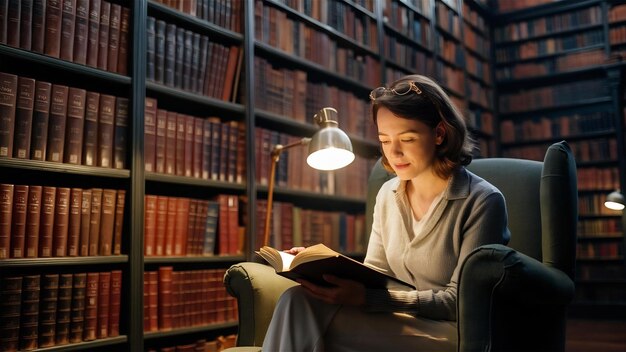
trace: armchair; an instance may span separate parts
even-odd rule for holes
[[[509,245],[488,245],[479,247],[468,256],[462,265],[457,299],[458,351],[564,351],[566,310],[574,294],[574,282],[577,210],[577,193],[576,166],[569,146],[563,141],[549,146],[543,162],[517,159],[495,158],[473,160],[468,169],[498,187],[506,198],[511,238]],[[261,346],[275,305],[282,292],[294,283],[275,274],[273,269],[263,264],[247,262],[233,265],[223,278],[227,291],[237,299],[239,306],[239,325],[238,346]],[[378,188],[390,177],[378,162],[368,179],[367,218],[371,220],[373,205]],[[238,347],[227,351],[259,351],[260,347]],[[371,221],[366,221],[366,227],[370,229]]]

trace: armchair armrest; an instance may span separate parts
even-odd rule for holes
[[[239,329],[237,341],[237,346],[261,346],[271,319],[276,304],[279,298],[286,289],[298,284],[276,274],[274,269],[267,265],[251,262],[244,262],[230,266],[224,277],[224,284],[228,293],[237,299],[239,319]]]
[[[478,248],[469,254],[462,266],[458,286],[457,315],[459,330],[459,351],[535,350],[529,344],[544,346],[546,351],[564,350],[565,311],[574,294],[574,283],[567,274],[503,245],[487,245]]]

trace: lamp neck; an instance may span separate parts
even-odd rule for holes
[[[298,141],[285,145],[278,144],[276,145],[275,146],[271,152],[271,157],[277,161],[282,151],[288,149],[299,146],[304,146],[309,144],[311,140],[311,138],[305,137]]]

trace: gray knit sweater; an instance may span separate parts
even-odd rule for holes
[[[407,181],[400,181],[397,177],[385,182],[377,195],[372,228],[365,263],[375,266],[404,281],[411,283],[416,287],[415,291],[377,290],[368,289],[366,295],[366,310],[374,312],[403,312],[432,319],[447,320],[456,320],[457,283],[461,264],[466,256],[478,246],[494,243],[506,244],[511,236],[507,227],[507,215],[504,197],[497,188],[481,178],[461,167],[454,174],[441,200],[426,221],[420,234],[409,235],[411,211],[407,201],[406,188]]]

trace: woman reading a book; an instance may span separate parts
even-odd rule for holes
[[[415,290],[385,289],[367,289],[357,281],[325,275],[324,279],[333,286],[319,286],[304,280],[284,293],[277,305],[263,345],[263,351],[391,351],[408,350],[435,351],[456,350],[457,337],[456,324],[457,283],[461,264],[466,256],[478,246],[494,243],[506,244],[510,238],[504,197],[497,188],[465,169],[470,162],[473,145],[462,116],[442,88],[429,78],[419,75],[409,75],[388,86],[376,88],[370,93],[373,120],[376,125],[383,155],[383,166],[397,176],[384,184],[377,195],[372,229],[364,262],[413,285]],[[294,248],[291,252],[296,253],[302,248]]]

